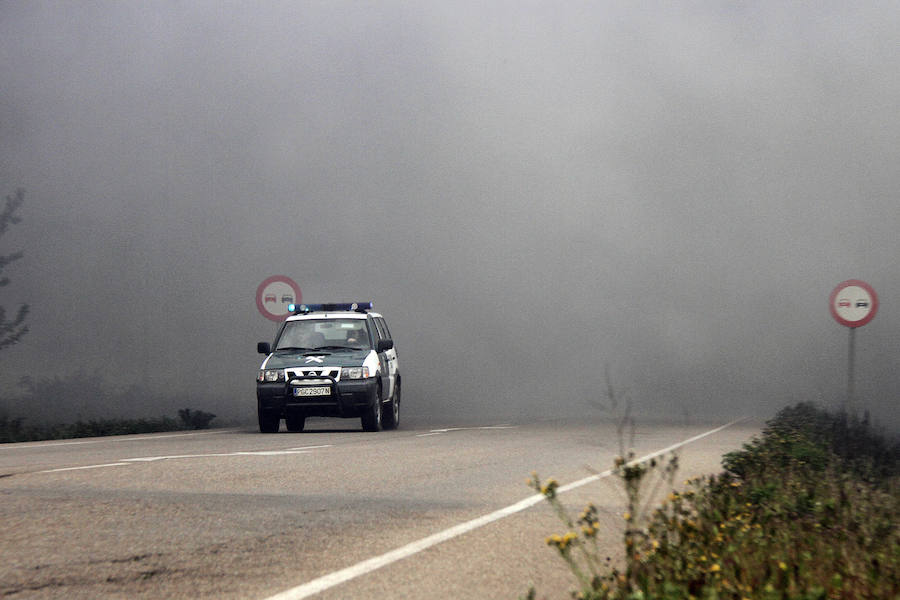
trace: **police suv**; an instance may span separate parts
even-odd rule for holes
[[[260,431],[264,433],[277,433],[282,417],[289,432],[303,431],[306,418],[310,416],[359,417],[365,432],[398,427],[401,395],[401,381],[396,350],[383,315],[373,312],[373,302],[347,304],[319,304],[289,305],[290,314],[280,326],[273,343],[258,342],[258,352],[267,355],[257,375],[258,418]]]

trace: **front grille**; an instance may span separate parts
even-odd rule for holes
[[[299,377],[325,377],[330,378],[336,381],[340,379],[340,368],[325,368],[320,367],[316,368],[297,368],[287,371],[287,376],[288,380]]]

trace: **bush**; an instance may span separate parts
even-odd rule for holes
[[[764,429],[762,436],[724,458],[725,473],[690,481],[683,492],[672,491],[662,506],[653,511],[645,523],[637,520],[641,486],[649,475],[672,464],[636,464],[617,459],[616,472],[625,485],[629,500],[624,540],[626,553],[625,570],[594,565],[596,521],[589,505],[577,523],[582,525],[581,533],[548,539],[576,575],[579,585],[578,598],[629,600],[708,598],[763,599],[883,599],[900,597],[900,483],[897,476],[898,445],[873,432],[866,422],[826,412],[806,403],[782,410]],[[559,511],[562,507],[551,490],[535,478],[531,481]]]
[[[211,421],[217,416],[203,411],[193,411],[187,407],[178,411],[179,418],[184,429],[194,429],[192,430],[208,429]]]
[[[0,443],[18,442],[118,435],[201,429],[208,428],[215,415],[201,411],[194,411],[182,408],[179,412],[179,420],[164,416],[154,419],[113,419],[79,420],[72,424],[60,424],[33,426],[24,426],[24,418],[11,418],[7,415],[0,413]]]

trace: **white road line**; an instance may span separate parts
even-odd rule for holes
[[[241,429],[225,429],[220,430],[184,433],[161,435],[151,435],[140,437],[116,436],[111,436],[98,439],[71,441],[51,441],[36,443],[26,442],[11,444],[0,444],[0,450],[17,450],[58,446],[96,444],[110,442],[123,442],[162,439],[168,438],[229,433],[239,431]]]
[[[483,516],[450,528],[406,545],[384,554],[366,560],[341,570],[333,572],[298,586],[269,597],[264,600],[301,600],[393,563],[409,557],[431,547],[474,530],[490,523],[522,511],[544,500],[544,495],[536,494],[516,503]],[[744,420],[738,419],[632,461],[628,464],[635,464],[656,457],[713,434]],[[611,475],[613,470],[608,470],[558,488],[557,493],[569,491]]]
[[[39,473],[52,473],[56,472],[91,469],[113,466],[129,465],[142,462],[147,463],[168,460],[213,457],[254,456],[273,456],[303,454],[310,454],[312,450],[331,447],[331,444],[314,446],[294,448],[279,450],[240,451],[225,453],[190,454],[126,458],[120,460],[120,462],[114,463],[62,468],[39,471]]]
[[[439,429],[432,429],[429,433],[417,434],[416,437],[423,437],[437,435],[450,432],[469,430],[482,430],[505,429],[517,428],[517,426],[503,424],[505,425],[471,427],[463,427]]]
[[[83,470],[117,466],[124,466],[128,464],[124,462],[120,462],[116,463],[112,463],[93,465],[77,467],[73,467],[53,469],[49,470],[39,471],[39,473],[51,473],[67,471]]]

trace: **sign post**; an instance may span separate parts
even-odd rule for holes
[[[299,304],[302,299],[300,287],[289,277],[282,275],[276,275],[266,279],[258,286],[256,294],[256,302],[259,312],[268,319],[277,322],[283,321],[289,313],[288,306],[292,304]]]
[[[855,330],[871,321],[877,312],[878,306],[878,297],[873,288],[867,283],[859,280],[851,279],[841,283],[831,292],[830,301],[830,310],[833,317],[839,324],[849,328],[847,392],[843,411],[855,417],[854,395]]]

